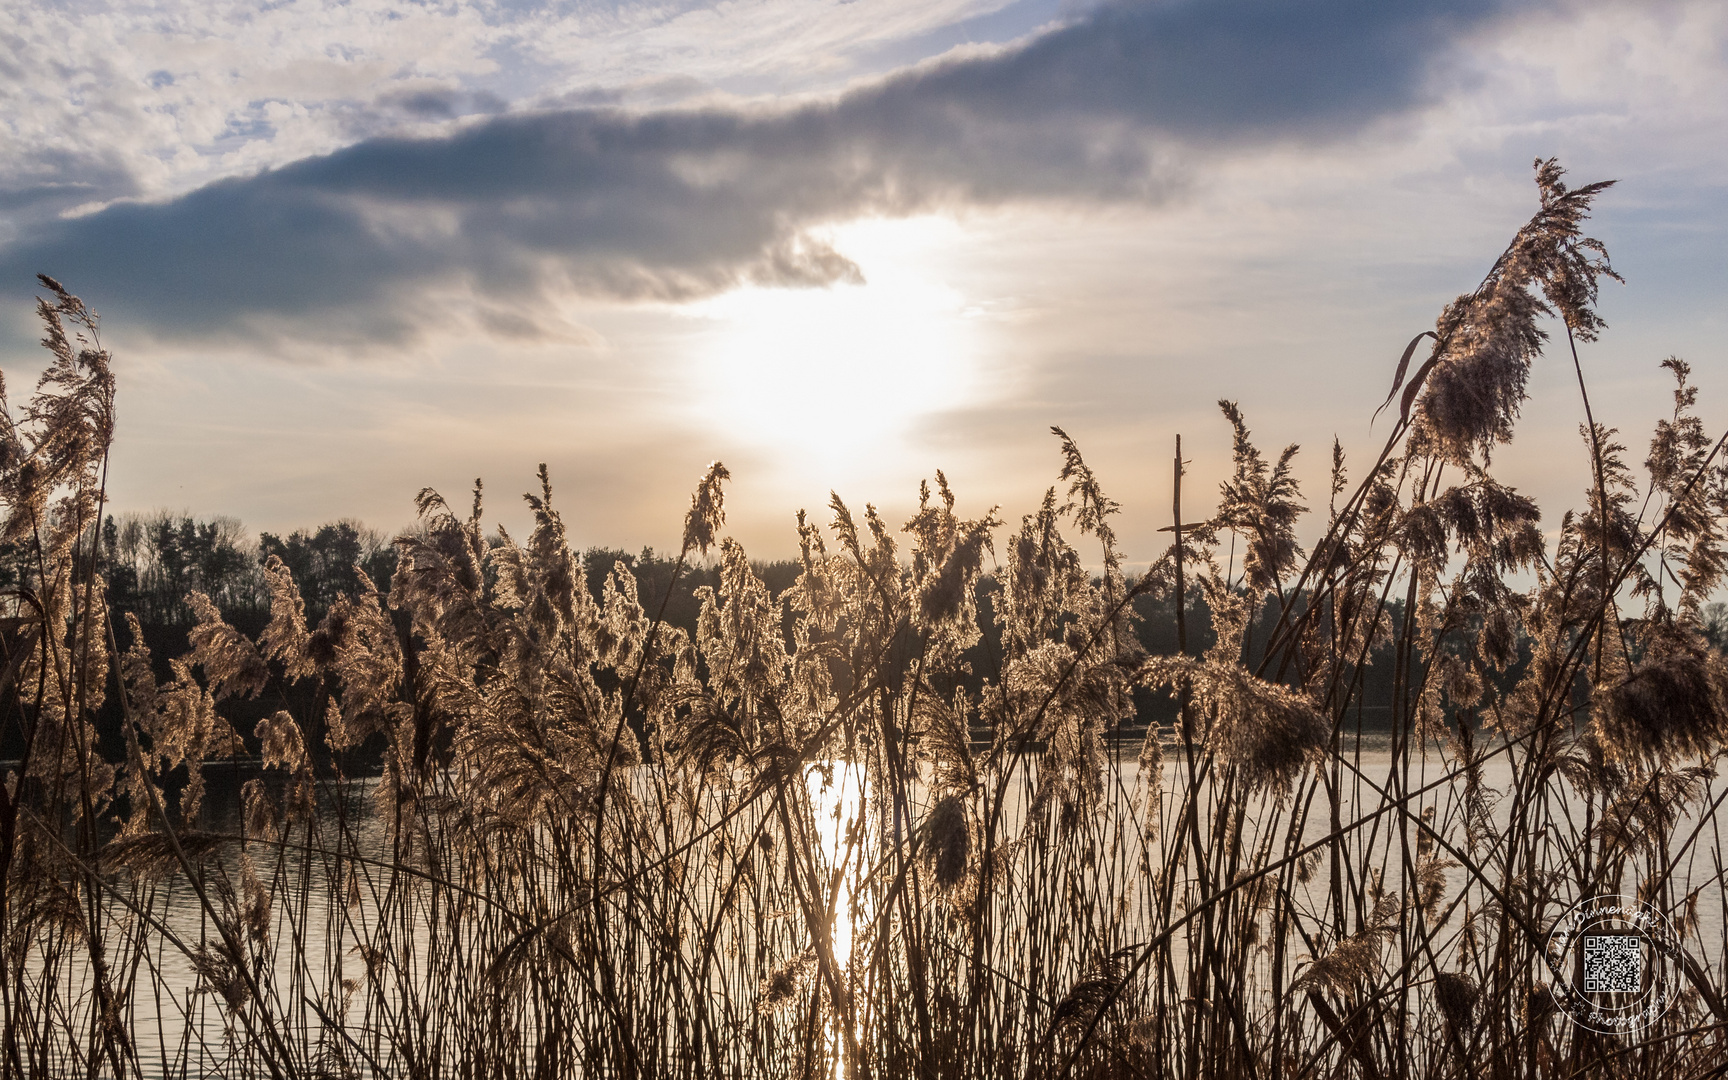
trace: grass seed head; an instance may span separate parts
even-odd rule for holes
[[[1604,741],[1623,760],[1657,759],[1665,761],[1678,757],[1709,755],[1728,735],[1728,660],[1681,627],[1662,627],[1651,636],[1642,658],[1625,674],[1598,687],[1593,700],[1594,714]]]
[[[1435,1000],[1441,1014],[1451,1031],[1462,1033],[1468,1032],[1474,1020],[1475,1011],[1480,995],[1479,988],[1469,977],[1461,973],[1441,972],[1435,976]]]
[[[963,802],[958,796],[950,794],[940,799],[930,813],[925,826],[926,845],[924,855],[939,886],[945,890],[952,889],[964,880],[969,869],[971,840]]]

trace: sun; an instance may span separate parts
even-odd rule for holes
[[[866,282],[813,289],[744,288],[688,307],[685,313],[708,324],[696,337],[693,407],[729,440],[798,456],[813,464],[848,459],[903,436],[920,416],[964,406],[975,391],[975,331],[965,297],[942,278],[940,254],[952,248],[959,227],[945,219],[863,220],[833,230],[830,242],[862,268]]]

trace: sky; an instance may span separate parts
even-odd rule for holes
[[[0,362],[16,409],[44,363],[33,315],[34,274],[49,272],[98,311],[119,378],[119,424],[108,487],[116,509],[235,516],[251,530],[285,531],[347,516],[388,531],[412,522],[414,493],[430,485],[457,502],[483,477],[491,516],[518,532],[542,461],[575,544],[675,549],[691,490],[712,459],[729,465],[728,530],[764,559],[792,555],[799,508],[824,521],[830,491],[899,525],[940,468],[967,516],[1030,513],[1060,468],[1052,424],[1070,433],[1123,511],[1118,531],[1131,566],[1157,556],[1169,517],[1174,438],[1183,436],[1189,518],[1206,514],[1229,465],[1230,435],[1216,402],[1236,400],[1267,453],[1297,442],[1311,537],[1321,523],[1333,437],[1353,462],[1377,452],[1388,422],[1370,426],[1405,343],[1478,279],[1537,204],[1531,161],[1556,156],[1574,184],[1615,178],[1590,224],[1626,280],[1601,295],[1608,331],[1580,354],[1596,413],[1642,458],[1652,424],[1670,408],[1666,355],[1691,362],[1707,427],[1728,424],[1728,4],[1621,0],[723,0],[719,3],[336,0],[20,0],[0,30]],[[1577,379],[1563,347],[1537,363],[1515,441],[1494,454],[1497,475],[1538,498],[1551,529],[1589,483]]]

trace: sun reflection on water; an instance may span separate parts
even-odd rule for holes
[[[807,769],[806,779],[817,836],[821,869],[830,885],[826,901],[831,946],[838,977],[845,983],[853,984],[855,927],[869,922],[868,898],[859,894],[869,861],[865,815],[868,805],[868,783],[859,764],[841,761]],[[827,1034],[828,1049],[833,1063],[833,1077],[838,1080],[845,1075],[845,1056],[841,1042],[841,1033],[831,1022]]]
[[[854,890],[860,877],[865,855],[863,815],[865,782],[858,765],[838,761],[827,768],[811,767],[806,774],[818,836],[822,864],[833,886],[828,898],[833,954],[843,972],[850,963],[854,923],[861,916],[854,899]]]

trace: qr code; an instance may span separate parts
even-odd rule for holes
[[[1584,988],[1586,993],[1602,992],[1639,993],[1643,963],[1642,943],[1638,937],[1630,935],[1586,935],[1583,940],[1584,948]]]

